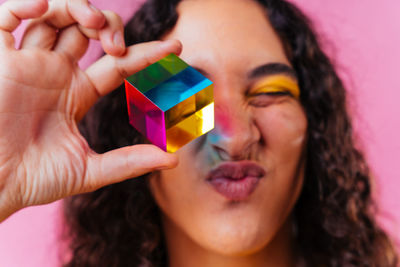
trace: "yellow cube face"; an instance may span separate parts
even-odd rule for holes
[[[213,86],[212,82],[180,59],[175,55],[171,54],[165,58],[153,64],[147,68],[131,76],[125,81],[130,123],[150,141],[164,150],[170,152],[174,152],[184,145],[196,138],[206,133],[214,128],[214,109]]]
[[[167,151],[174,152],[187,143],[196,138],[208,132],[214,128],[214,104],[213,102],[208,105],[204,107],[200,110],[189,116],[167,130],[166,134],[167,136]]]

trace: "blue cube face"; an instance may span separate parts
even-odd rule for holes
[[[166,151],[174,152],[182,146],[197,137],[211,130],[214,126],[214,113],[213,86],[212,82],[196,70],[183,61],[174,54],[171,54],[143,70],[129,77],[125,80],[128,105],[128,110],[131,124],[144,135],[153,143]],[[148,117],[152,117],[152,121],[162,121],[162,123],[154,124],[146,123]],[[157,110],[161,111],[151,114],[146,114],[146,110]],[[160,134],[155,135],[153,131],[157,131]],[[154,118],[154,114],[159,114],[157,118]],[[133,118],[140,117],[140,120]]]

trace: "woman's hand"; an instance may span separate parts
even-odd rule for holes
[[[0,5],[0,221],[5,219],[14,212],[26,206],[48,203],[67,196],[95,190],[103,186],[137,176],[153,170],[173,167],[178,163],[175,156],[164,152],[152,145],[139,145],[127,147],[101,154],[94,153],[80,134],[77,127],[77,123],[98,98],[108,93],[122,83],[124,78],[155,62],[170,53],[180,54],[181,46],[178,41],[145,43],[125,48],[123,38],[123,25],[118,15],[108,11],[100,11],[88,4],[86,0],[54,0],[47,3],[47,0],[12,0]],[[95,63],[85,71],[80,70],[77,63],[88,47],[88,38],[99,39],[104,49],[108,54]],[[20,49],[16,49],[12,33],[23,19],[33,19],[28,26],[22,39]]]

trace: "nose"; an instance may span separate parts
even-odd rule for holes
[[[246,108],[240,98],[240,97],[228,95],[218,97],[218,94],[215,94],[215,128],[209,133],[207,138],[212,148],[214,153],[216,153],[220,160],[243,160],[250,159],[255,151],[260,140],[261,135],[250,109]]]

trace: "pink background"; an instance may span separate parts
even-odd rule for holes
[[[364,149],[376,179],[374,191],[381,208],[379,219],[382,225],[391,232],[394,238],[400,241],[400,203],[397,196],[400,192],[400,163],[398,159],[400,155],[400,101],[400,22],[398,18],[400,9],[400,0],[385,0],[381,1],[371,0],[358,1],[354,0],[293,0],[312,18],[321,34],[325,49],[334,61],[349,90],[350,99],[349,103],[355,119],[356,130],[360,144]],[[15,214],[0,225],[0,265],[10,267],[30,266],[37,267],[58,266],[59,260],[59,228],[60,202],[44,206],[27,208]],[[93,0],[92,3],[99,7],[116,11],[126,20],[141,1],[103,0]],[[91,46],[91,58],[101,53],[94,42]],[[85,58],[83,66],[87,65],[90,56]]]

